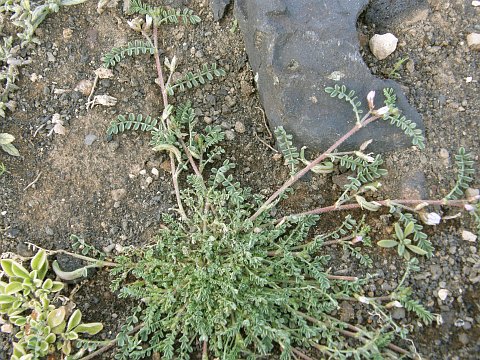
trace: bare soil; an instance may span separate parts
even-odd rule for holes
[[[17,109],[0,122],[0,131],[13,134],[22,157],[17,159],[0,153],[8,171],[0,179],[0,253],[11,251],[28,256],[26,241],[50,249],[71,248],[70,234],[75,234],[99,249],[106,249],[114,255],[124,246],[148,244],[158,227],[161,213],[170,210],[175,203],[166,156],[150,151],[148,134],[133,131],[113,138],[106,135],[107,126],[118,114],[135,113],[159,115],[162,105],[159,87],[154,83],[155,73],[153,58],[146,55],[125,59],[114,69],[115,78],[99,81],[95,94],[108,94],[119,99],[114,107],[97,106],[87,111],[85,106],[88,96],[76,90],[81,81],[94,79],[93,71],[101,66],[103,55],[113,47],[142,37],[129,28],[120,8],[109,9],[100,15],[96,11],[96,1],[66,8],[45,20],[37,32],[43,44],[27,49],[32,64],[23,67],[16,96]],[[480,152],[479,54],[466,45],[466,34],[479,31],[479,8],[472,7],[469,0],[431,1],[432,11],[422,20],[391,30],[399,39],[398,50],[384,61],[377,61],[370,53],[366,44],[363,50],[365,60],[377,76],[387,76],[397,61],[406,56],[411,60],[397,71],[409,100],[423,116],[426,129],[427,148],[422,153],[413,148],[385,155],[389,176],[379,197],[388,198],[425,196],[442,199],[455,182],[454,154],[461,145],[473,153],[478,164]],[[175,101],[191,100],[200,122],[219,124],[230,133],[225,143],[226,156],[238,164],[234,175],[244,185],[268,195],[288,177],[288,172],[271,148],[274,144],[260,105],[240,32],[235,27],[231,9],[221,22],[214,22],[205,0],[187,1],[169,1],[168,5],[187,5],[203,18],[199,25],[163,28],[160,46],[167,56],[177,55],[181,72],[198,69],[204,63],[216,62],[227,71],[227,76],[204,87],[180,94]],[[443,324],[424,328],[412,314],[395,314],[398,321],[411,327],[418,352],[427,359],[476,359],[480,350],[480,259],[477,242],[467,242],[460,237],[463,230],[475,231],[468,217],[448,221],[428,231],[435,250],[435,257],[421,261],[421,271],[410,280],[416,296],[431,311],[442,315]],[[108,272],[100,271],[84,282],[74,298],[87,319],[105,323],[103,338],[113,338],[129,313],[129,304],[119,300],[110,292]],[[297,184],[295,193],[279,211],[293,209],[299,211],[330,203],[340,189],[331,176],[314,175]],[[379,276],[368,290],[373,294],[382,295],[395,287],[402,275],[403,262],[393,252],[374,247],[371,251]],[[65,123],[66,135],[50,134],[54,113],[60,114]],[[334,263],[352,274],[363,273],[338,252]],[[370,220],[380,239],[390,223],[388,217]],[[9,340],[1,333],[0,359],[7,358],[10,350]],[[376,31],[371,24],[363,24],[360,18],[359,31],[367,38]],[[446,301],[439,300],[437,293],[442,288],[450,291]],[[369,321],[359,312],[353,312],[352,322]],[[335,214],[329,221],[341,221],[343,214]],[[478,175],[472,187],[480,187]],[[448,209],[435,209],[440,212],[452,214]]]

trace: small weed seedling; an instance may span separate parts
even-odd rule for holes
[[[398,71],[402,68],[406,61],[407,62],[409,59],[409,57],[407,56],[403,58],[401,58],[395,63],[393,68],[388,74],[388,78],[393,79],[400,79],[401,77],[401,76]]]

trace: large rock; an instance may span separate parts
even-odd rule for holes
[[[213,13],[214,19],[214,21],[217,21],[221,19],[224,15],[225,10],[228,5],[230,4],[230,0],[210,0],[210,6]]]
[[[387,31],[393,28],[398,27],[404,28],[409,25],[426,19],[430,11],[430,7],[427,0],[371,0],[369,5],[365,12],[365,20],[367,24],[376,24],[376,31]]]
[[[360,47],[356,27],[357,17],[367,4],[367,0],[235,0],[235,14],[245,39],[247,53],[254,73],[258,74],[258,90],[271,127],[283,126],[294,135],[297,145],[305,145],[314,150],[324,150],[354,125],[355,121],[350,105],[340,100],[330,98],[324,91],[324,87],[344,84],[350,89],[355,90],[365,107],[367,94],[371,90],[377,90],[376,104],[378,108],[383,105],[382,88],[393,87],[398,95],[398,104],[406,116],[422,127],[421,117],[408,103],[399,86],[393,81],[380,79],[373,76],[363,60],[359,51]],[[373,137],[375,144],[370,147],[377,151],[385,151],[410,146],[410,141],[401,131],[381,120],[364,129],[347,141],[344,147],[352,148]]]

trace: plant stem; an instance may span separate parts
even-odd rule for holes
[[[170,161],[172,176],[172,180],[174,187],[174,189],[179,210],[182,220],[187,220],[187,217],[182,204],[179,188],[178,181],[178,173],[177,168],[175,164],[175,158],[174,154],[170,151]]]
[[[107,351],[115,346],[118,340],[116,338],[112,340],[107,344],[101,348],[80,359],[81,360],[88,360],[92,359],[101,354]],[[128,335],[132,334],[136,332],[141,329],[144,325],[144,323],[141,323],[128,332]]]
[[[167,108],[168,104],[168,100],[167,93],[165,87],[162,69],[160,60],[159,56],[158,45],[158,30],[157,26],[153,23],[153,39],[155,51],[154,52],[154,56],[157,70],[158,78],[158,82],[161,89],[162,96],[164,108]]]
[[[197,176],[201,178],[203,182],[203,177],[198,168],[192,156],[190,151],[181,137],[178,137],[180,143],[186,154],[191,165],[193,170]]]
[[[314,360],[314,359],[308,356],[294,347],[292,347],[292,352],[300,358],[306,360]]]
[[[85,261],[94,263],[95,266],[99,267],[103,267],[105,266],[110,267],[114,267],[118,265],[117,263],[106,261],[101,260],[69,252],[65,250],[59,249],[61,250],[46,250],[47,254],[50,255],[56,254],[58,253],[62,253]]]
[[[350,281],[354,282],[358,280],[358,278],[357,277],[349,276],[331,275],[326,275],[327,279],[332,280],[337,280]]]
[[[390,200],[386,199],[388,200],[375,201],[375,203],[382,206],[401,205],[418,205],[424,203],[433,206],[437,205],[438,206],[446,205],[454,207],[458,207],[462,208],[464,205],[469,204],[469,200],[451,200],[447,201],[443,199],[441,200],[408,199],[402,199]],[[357,203],[350,204],[342,205],[339,206],[333,205],[326,207],[317,208],[312,210],[301,213],[290,215],[277,220],[276,224],[286,219],[291,216],[301,216],[326,213],[335,211],[348,210],[356,209],[361,207],[361,205]]]
[[[345,141],[361,129],[362,128],[381,117],[379,116],[372,116],[358,123],[349,131],[338,140],[328,149],[314,160],[308,165],[298,172],[288,180],[267,200],[260,206],[256,213],[251,216],[249,220],[253,221],[268,208],[268,206],[284,192],[284,191],[295,183],[313,168],[326,158]]]
[[[202,360],[208,360],[208,340],[204,340],[203,342],[202,353]]]

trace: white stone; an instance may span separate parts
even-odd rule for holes
[[[471,232],[467,231],[468,230],[463,230],[462,232],[462,236],[463,240],[471,242],[475,242],[477,238],[477,236]]]
[[[394,35],[390,33],[387,33],[382,35],[376,34],[370,39],[369,44],[371,50],[375,57],[380,60],[383,60],[395,51],[398,43],[398,38]]]
[[[440,299],[440,300],[444,301],[447,297],[449,293],[450,292],[446,289],[440,289],[438,292],[438,296]]]
[[[469,33],[471,34],[467,35],[467,41],[468,47],[474,50],[480,50],[480,33]]]

